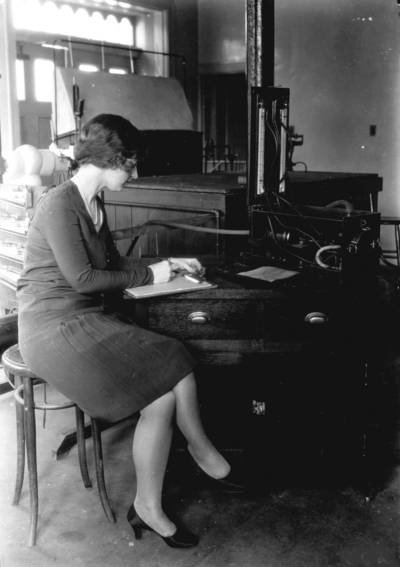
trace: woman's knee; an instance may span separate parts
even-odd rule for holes
[[[172,419],[175,412],[176,402],[174,393],[171,390],[141,410],[141,416],[145,418],[160,419]]]
[[[195,393],[197,390],[197,386],[194,374],[195,373],[191,372],[181,380],[179,381],[173,389],[174,394],[180,396],[178,395],[183,395],[187,393]]]

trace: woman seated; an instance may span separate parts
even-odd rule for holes
[[[153,531],[172,547],[193,547],[199,542],[195,535],[171,521],[162,509],[162,489],[171,443],[174,419],[188,442],[188,451],[200,470],[216,480],[229,492],[241,492],[243,487],[231,480],[230,466],[208,438],[201,422],[194,375],[196,361],[179,341],[141,328],[119,314],[103,307],[103,294],[132,287],[168,282],[176,269],[196,270],[202,267],[197,259],[172,258],[167,261],[147,263],[120,256],[111,237],[103,204],[98,195],[102,190],[121,191],[130,178],[137,177],[136,167],[143,154],[142,135],[128,120],[116,115],[102,114],[88,122],[74,148],[73,177],[61,185],[45,191],[37,206],[28,231],[23,271],[18,283],[19,321],[19,347],[26,364],[36,373],[74,402],[90,417],[109,422],[118,421],[140,411],[140,417],[134,433],[133,454],[137,483],[136,497],[128,512],[128,519],[138,539],[143,529]]]

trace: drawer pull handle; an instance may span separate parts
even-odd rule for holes
[[[205,324],[210,322],[211,318],[208,313],[199,311],[198,312],[194,312],[189,315],[188,317],[188,321],[194,324]]]
[[[319,312],[312,312],[308,314],[307,314],[305,318],[305,322],[309,324],[325,324],[329,322],[329,318],[328,317],[325,313]]]

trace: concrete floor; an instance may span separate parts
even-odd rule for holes
[[[200,537],[200,546],[191,550],[172,550],[153,533],[145,532],[141,541],[135,541],[133,532],[126,520],[126,513],[135,494],[135,473],[131,458],[131,446],[134,427],[133,420],[116,425],[102,434],[107,486],[110,500],[117,517],[117,523],[110,526],[103,512],[95,485],[91,439],[87,440],[89,468],[94,485],[93,489],[84,489],[80,476],[76,447],[65,457],[56,461],[53,454],[63,436],[74,427],[74,409],[48,413],[46,427],[42,429],[42,412],[37,412],[37,428],[40,507],[37,546],[27,548],[29,521],[29,495],[27,478],[18,507],[11,506],[14,484],[16,455],[15,444],[15,422],[13,392],[0,397],[0,528],[1,532],[0,567],[52,567],[56,565],[68,567],[216,567],[316,567],[356,565],[400,565],[400,525],[399,521],[400,487],[400,470],[394,470],[389,483],[368,504],[361,492],[352,487],[312,486],[264,486],[240,496],[225,495],[207,486],[192,473],[184,450],[175,450],[172,454],[165,485],[166,506],[171,506],[186,526]],[[50,399],[57,401],[59,395],[54,393]],[[233,460],[238,455],[226,453]]]

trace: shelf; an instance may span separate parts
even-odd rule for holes
[[[13,253],[13,250],[2,247],[0,241],[0,258],[3,258],[7,260],[12,260],[12,261],[20,263],[22,267],[23,261],[23,252],[20,254]]]
[[[16,272],[7,269],[3,267],[0,267],[0,281],[4,284],[13,289],[16,289],[17,283],[20,276],[20,274]]]
[[[12,219],[8,220],[0,220],[0,229],[7,232],[11,234],[15,234],[19,235],[26,236],[27,232],[27,224],[23,221],[16,221]]]

